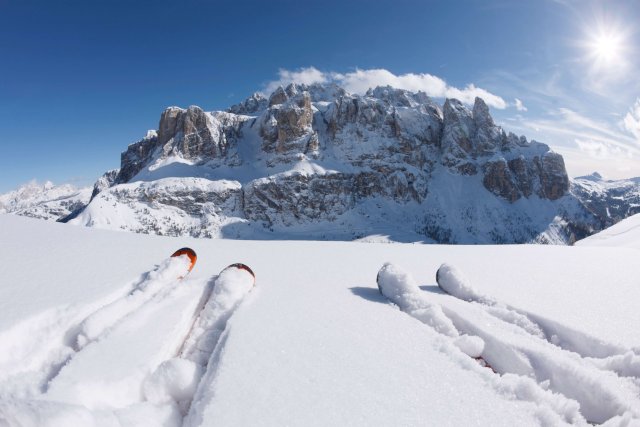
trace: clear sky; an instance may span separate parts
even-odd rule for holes
[[[90,184],[105,171],[119,166],[120,152],[158,125],[160,114],[167,106],[199,105],[207,110],[222,109],[278,82],[334,80],[356,92],[381,83],[424,91],[441,100],[448,95],[470,100],[478,93],[488,100],[495,117],[504,128],[547,143],[564,155],[571,176],[597,171],[610,178],[640,176],[640,0],[610,0],[354,1],[170,1],[54,1],[0,0],[0,193],[32,179]]]

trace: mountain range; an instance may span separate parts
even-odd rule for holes
[[[545,144],[506,132],[495,123],[485,102],[477,97],[471,109],[456,99],[447,99],[442,106],[423,93],[384,87],[373,88],[363,95],[351,94],[335,84],[291,85],[279,88],[267,97],[258,93],[224,111],[207,112],[194,105],[186,109],[170,106],[162,114],[157,128],[122,152],[120,168],[104,174],[93,187],[89,203],[78,206],[60,220],[74,224],[162,235],[267,239],[310,239],[460,243],[537,243],[570,244],[640,211],[640,179],[608,181],[598,175],[569,179],[562,157]]]

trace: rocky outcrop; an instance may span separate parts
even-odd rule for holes
[[[533,141],[529,144],[524,137],[519,138],[512,134],[506,135],[504,131],[495,124],[484,101],[476,97],[472,112],[457,100],[447,100],[444,105],[444,125],[442,141],[442,164],[451,170],[464,175],[474,175],[481,172],[484,187],[492,193],[512,203],[523,197],[528,198],[533,194],[543,199],[556,200],[564,196],[569,191],[569,180],[562,157],[558,154],[551,152],[549,146]]]
[[[274,160],[287,162],[292,160],[291,156],[299,153],[304,154],[311,154],[316,152],[318,148],[318,134],[312,129],[313,113],[310,94],[305,91],[299,93],[291,91],[287,94],[281,87],[271,97],[269,101],[270,108],[263,114],[260,130],[260,134],[263,140],[261,149],[268,154],[276,154]]]
[[[131,181],[141,170],[157,161],[173,156],[195,163],[204,163],[214,160],[219,160],[223,163],[233,163],[234,159],[229,151],[235,144],[240,135],[240,128],[245,119],[241,116],[223,112],[209,113],[196,106],[190,106],[187,110],[176,107],[169,107],[161,115],[158,132],[150,131],[145,138],[129,146],[121,157],[121,168],[115,183],[123,183]]]
[[[146,137],[128,146],[127,150],[121,154],[121,166],[117,177],[114,183],[124,183],[130,181],[133,177],[153,160],[152,156],[158,147],[158,137],[156,131],[149,131]]]
[[[115,184],[119,174],[121,170],[117,169],[113,169],[104,173],[94,184],[91,196],[91,200],[98,194],[105,189],[109,188]]]
[[[540,170],[541,196],[550,200],[557,200],[566,194],[569,189],[569,181],[565,167],[564,160],[561,155],[551,152],[547,152],[542,156]]]
[[[234,105],[227,110],[230,113],[241,115],[247,115],[256,113],[265,109],[268,105],[268,101],[261,93],[255,93],[241,103]]]
[[[420,202],[426,197],[425,191],[426,183],[416,183],[416,177],[407,172],[395,171],[369,171],[354,174],[348,173],[331,173],[319,175],[310,175],[298,173],[269,177],[252,181],[244,187],[244,211],[246,218],[252,221],[261,221],[270,225],[276,223],[287,226],[295,223],[299,224],[310,221],[332,221],[365,200],[376,197],[381,197],[400,204],[411,201]]]

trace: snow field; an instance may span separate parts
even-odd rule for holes
[[[53,427],[75,425],[113,426],[156,425],[172,426],[381,425],[585,425],[584,397],[573,398],[558,391],[562,382],[570,391],[578,387],[570,376],[578,376],[580,386],[595,398],[594,413],[610,417],[605,425],[633,425],[639,421],[632,406],[621,413],[638,383],[636,372],[640,332],[628,325],[640,324],[640,314],[632,302],[640,298],[635,273],[638,250],[613,248],[510,246],[471,247],[312,242],[261,242],[162,238],[71,227],[14,217],[0,217],[0,348],[22,348],[22,357],[0,354],[0,425]],[[256,271],[260,283],[228,319],[204,371],[199,364],[178,356],[180,333],[184,339],[194,321],[180,316],[201,309],[221,269],[239,260]],[[195,269],[176,288],[169,284],[112,324],[77,352],[74,346],[83,321],[102,308],[133,295],[146,275],[139,275],[183,245],[195,249],[199,257]],[[402,273],[414,283],[396,281],[397,297],[408,294],[411,310],[429,320],[429,311],[444,315],[454,327],[449,337],[399,310],[376,290],[376,273],[386,260],[407,267]],[[495,306],[464,301],[445,294],[435,284],[435,272],[443,262],[460,267],[478,294],[494,296]],[[502,348],[505,359],[520,354],[523,367],[532,366],[534,374],[496,373],[468,356]],[[137,391],[116,399],[113,395],[124,384]],[[126,359],[144,361],[137,366],[112,367]],[[78,397],[71,380],[87,387],[85,395]],[[52,401],[46,385],[61,392],[60,400]],[[42,387],[31,386],[34,375],[44,379]]]

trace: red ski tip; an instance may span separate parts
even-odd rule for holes
[[[242,263],[235,263],[230,265],[226,268],[230,268],[233,267],[239,269],[247,271],[254,279],[255,281],[255,275],[251,268],[246,265]]]
[[[186,247],[178,250],[171,255],[171,257],[177,257],[183,255],[187,255],[190,260],[189,271],[188,269],[189,273],[193,268],[196,262],[197,258],[195,251],[190,248]]]

